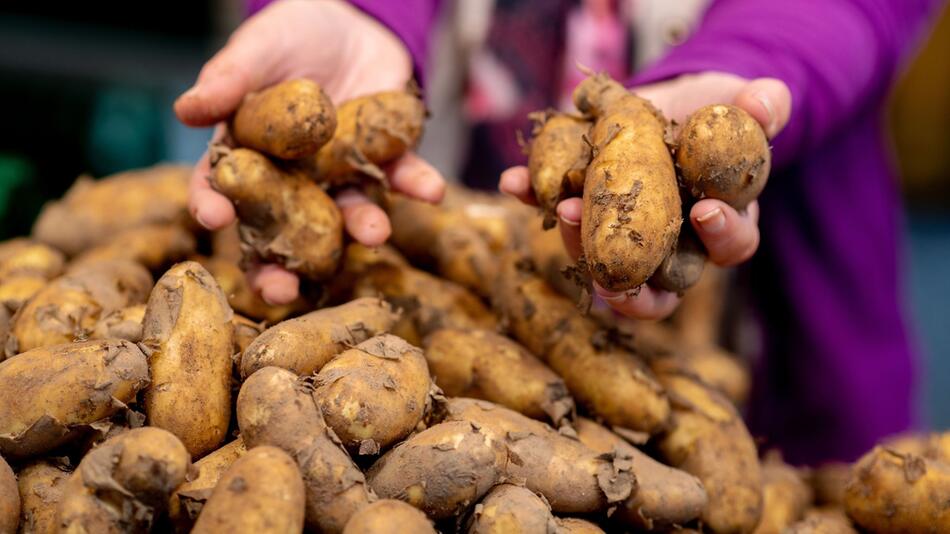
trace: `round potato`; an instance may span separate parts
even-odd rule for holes
[[[388,499],[378,501],[363,508],[354,514],[343,530],[343,534],[437,534],[427,516],[417,509],[401,501]]]
[[[467,530],[468,534],[505,534],[509,533],[530,534],[546,534],[550,532],[557,532],[557,525],[546,502],[531,491],[523,487],[510,484],[500,484],[492,489],[476,507],[470,519]]]

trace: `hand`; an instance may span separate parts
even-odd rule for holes
[[[219,124],[215,136],[219,140],[225,131],[222,124],[236,109],[246,94],[289,79],[308,78],[320,83],[335,103],[368,93],[403,88],[412,75],[411,57],[402,42],[387,29],[349,4],[335,0],[283,0],[272,4],[242,24],[219,52],[204,65],[194,86],[178,98],[174,106],[178,119],[190,126],[202,127]],[[368,246],[376,246],[385,242],[392,231],[386,213],[359,191],[352,189],[340,193],[336,199],[342,213],[347,231],[354,239]],[[234,207],[228,199],[211,188],[207,179],[210,172],[207,152],[197,163],[190,183],[189,206],[192,216],[209,231],[223,228],[235,220]],[[386,169],[392,189],[424,201],[439,202],[444,194],[445,183],[439,172],[415,154],[409,153]],[[299,281],[296,275],[276,265],[261,265],[250,270],[248,275],[252,284],[267,302],[278,304],[290,302],[298,296]]]
[[[767,78],[749,80],[730,74],[710,72],[696,75],[690,75],[634,89],[635,93],[649,100],[670,119],[682,123],[691,112],[706,105],[724,103],[736,105],[751,114],[761,125],[770,139],[779,133],[788,121],[791,107],[791,95],[786,85],[779,80]],[[707,250],[710,261],[720,266],[730,266],[744,262],[753,255],[759,244],[758,216],[760,208],[755,200],[741,213],[720,200],[702,199],[690,209],[690,221]],[[675,294],[654,288],[646,284],[634,291],[618,293],[608,291],[595,284],[594,290],[608,305],[620,314],[640,319],[658,319],[668,316],[677,306],[679,299]],[[559,228],[567,250],[575,260],[582,252],[580,233],[582,202],[581,198],[568,198],[558,205]],[[536,204],[526,166],[517,166],[502,172],[499,190],[532,205]]]

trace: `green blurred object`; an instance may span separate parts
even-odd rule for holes
[[[26,159],[10,154],[0,153],[0,218],[2,218],[8,211],[14,190],[23,184],[27,183],[33,179],[35,171]]]
[[[98,176],[111,174],[119,171],[151,165],[162,158],[164,149],[163,100],[154,91],[133,87],[112,85],[104,87],[96,96],[93,105],[87,149],[87,158],[93,165],[92,172]]]

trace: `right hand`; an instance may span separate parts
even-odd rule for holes
[[[204,65],[194,86],[179,97],[174,106],[176,114],[185,125],[205,127],[217,124],[215,138],[220,139],[224,133],[223,124],[237,108],[246,94],[289,79],[308,78],[320,84],[335,103],[369,93],[402,89],[412,75],[412,62],[409,52],[400,40],[381,24],[349,4],[335,0],[284,0],[275,2],[243,23],[232,35],[225,46]],[[336,196],[348,233],[357,241],[368,246],[378,246],[388,239],[392,229],[386,213],[358,190],[349,189]],[[234,207],[228,199],[211,188],[207,179],[211,170],[206,152],[195,166],[189,189],[189,208],[193,217],[208,230],[216,230],[231,224],[236,219]],[[388,168],[387,173],[392,189],[424,201],[439,202],[444,194],[445,182],[437,170],[413,153],[408,153]],[[271,304],[287,303],[298,297],[299,281],[296,275],[275,264],[255,266],[248,274],[252,285]]]

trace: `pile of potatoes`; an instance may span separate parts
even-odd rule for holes
[[[393,221],[393,245],[371,249],[333,237],[334,254],[309,255],[298,246],[323,246],[327,224],[339,217],[295,203],[295,194],[320,196],[338,185],[377,176],[380,167],[411,146],[418,134],[410,93],[372,95],[334,110],[319,88],[308,82],[289,82],[249,98],[230,124],[234,147],[220,150],[211,181],[236,202],[240,225],[208,235],[189,222],[184,194],[188,168],[161,166],[77,183],[64,199],[46,206],[30,237],[0,243],[0,532],[168,532],[487,533],[711,532],[725,533],[855,532],[850,518],[862,527],[883,532],[945,531],[946,513],[932,513],[945,471],[942,439],[878,448],[854,467],[808,473],[789,467],[774,453],[764,459],[738,413],[750,387],[743,363],[717,346],[715,333],[722,274],[709,269],[670,324],[635,323],[576,309],[576,288],[559,274],[570,262],[552,232],[541,232],[532,210],[495,196],[454,188],[438,208],[383,191],[380,196]],[[239,267],[247,260],[279,261],[322,284],[289,305],[270,306],[251,290]],[[277,189],[241,182],[267,178]]]

